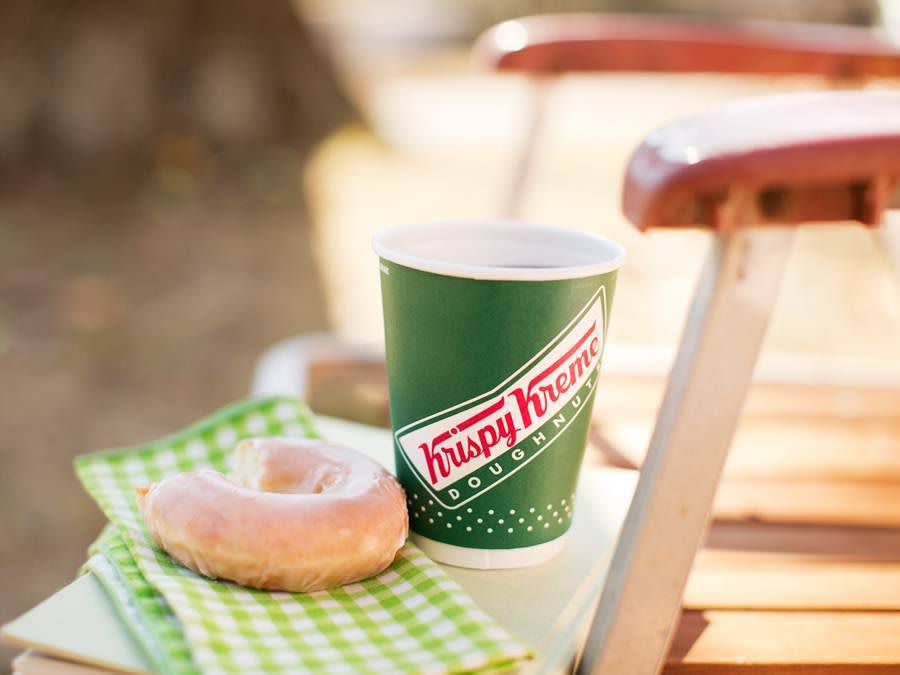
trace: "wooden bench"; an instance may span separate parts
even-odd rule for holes
[[[710,227],[717,232],[698,285],[634,497],[620,536],[580,667],[586,672],[656,673],[664,667],[690,568],[711,517],[713,500],[775,301],[798,223],[856,221],[876,226],[893,196],[900,170],[900,96],[885,93],[795,96],[734,105],[713,114],[686,119],[654,132],[630,158],[622,199],[625,214],[639,227]],[[741,26],[608,17],[537,17],[499,25],[482,39],[478,50],[491,65],[545,75],[568,70],[650,70],[793,73],[814,73],[837,79],[898,74],[900,53],[873,36],[844,29],[815,32]],[[533,161],[533,138],[524,148],[511,205],[517,201]],[[694,647],[685,649],[683,620],[674,653],[685,664]],[[772,655],[740,658],[732,653],[731,661],[770,662]],[[534,133],[541,131],[541,101],[535,109]],[[703,625],[698,615],[687,615],[691,626]],[[889,240],[888,252],[896,250],[896,235]]]

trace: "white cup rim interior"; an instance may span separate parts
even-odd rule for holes
[[[449,221],[434,223],[398,226],[379,233],[373,238],[373,248],[381,258],[402,266],[441,275],[486,280],[539,281],[568,279],[596,276],[619,268],[625,259],[625,250],[619,243],[595,234],[556,227],[511,221]]]

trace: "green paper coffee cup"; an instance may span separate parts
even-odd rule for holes
[[[575,493],[604,346],[617,271],[625,257],[621,245],[595,235],[542,226],[505,222],[464,222],[399,227],[375,236],[374,245],[380,264],[391,416],[398,477],[407,494],[413,540],[431,557],[447,564],[484,569],[528,566],[541,563],[561,551],[572,521]]]

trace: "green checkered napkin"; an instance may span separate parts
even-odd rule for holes
[[[144,578],[124,541],[114,526],[108,525],[101,536],[90,548],[90,557],[83,567],[83,571],[93,573],[107,592],[132,635],[142,647],[154,666],[154,670],[161,673],[195,673],[196,669],[179,623],[165,599]]]
[[[273,398],[244,402],[228,408],[178,434],[144,446],[83,456],[76,459],[76,470],[82,482],[115,526],[104,532],[92,548],[86,568],[98,575],[128,626],[162,673],[270,672],[361,673],[493,671],[528,657],[530,653],[476,606],[460,587],[414,546],[406,545],[390,568],[373,579],[310,595],[257,591],[200,576],[175,563],[153,540],[147,531],[134,500],[134,487],[201,466],[227,472],[230,452],[240,438],[261,435],[316,436],[310,416],[304,405],[293,399]]]

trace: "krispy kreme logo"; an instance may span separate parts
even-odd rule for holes
[[[554,442],[586,406],[593,388],[605,341],[606,297],[602,287],[554,339],[495,388],[458,405],[398,429],[395,436],[403,457],[427,491],[448,509],[459,507],[505,480],[540,454],[551,449]]]

